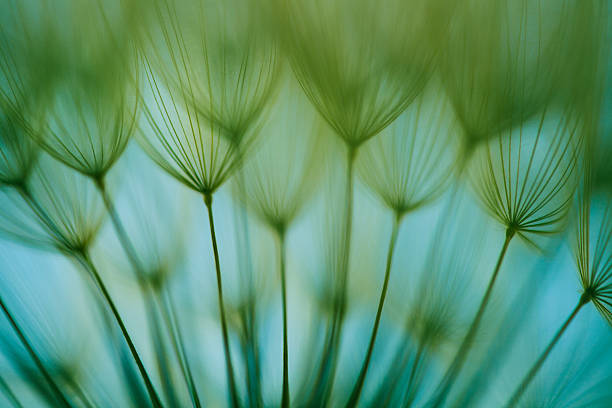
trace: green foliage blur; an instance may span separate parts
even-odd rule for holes
[[[611,1],[601,0],[3,0],[0,11],[0,407],[292,407],[612,407],[612,116]]]

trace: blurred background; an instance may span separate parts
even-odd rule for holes
[[[610,2],[593,0],[382,0],[26,0],[7,0],[0,5],[0,321],[0,407],[242,406],[610,407],[612,399],[612,246],[610,239],[612,104]],[[553,349],[527,384],[520,384],[553,339]]]

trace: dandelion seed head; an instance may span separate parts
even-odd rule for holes
[[[359,174],[369,188],[391,209],[401,215],[417,209],[438,197],[452,179],[451,175],[458,160],[460,129],[457,124],[446,96],[439,87],[431,85],[416,99],[414,103],[380,134],[365,143],[359,152],[357,160]]]
[[[458,118],[463,125],[466,144],[470,148],[500,132],[513,128],[539,111],[551,98],[557,82],[557,70],[560,64],[558,45],[555,35],[563,21],[554,10],[555,6],[545,1],[517,0],[491,2],[480,0],[471,0],[456,9],[456,13],[450,21],[447,40],[440,57],[440,71]]]
[[[238,184],[235,189],[238,197],[245,201],[248,208],[253,210],[266,223],[273,228],[283,232],[296,217],[311,195],[321,176],[321,162],[325,160],[323,137],[328,128],[320,120],[317,114],[300,93],[294,84],[288,84],[283,90],[271,110],[270,118],[261,131],[262,140],[244,164],[236,180]]]
[[[163,76],[167,85],[199,114],[223,130],[222,136],[237,145],[241,145],[264,116],[266,107],[275,94],[275,88],[281,74],[281,63],[274,40],[262,30],[260,11],[250,0],[215,1],[203,0],[184,2],[171,0],[166,2],[158,0],[156,7],[160,31],[150,34],[152,44],[150,61]]]
[[[583,292],[581,301],[592,303],[608,323],[612,325],[612,195],[608,192],[592,194],[588,184],[581,193],[579,204],[577,221],[574,237],[574,256],[580,282]]]
[[[1,198],[4,210],[0,216],[0,230],[5,234],[27,244],[49,250],[56,249],[71,254],[88,249],[93,242],[103,222],[105,211],[100,197],[91,181],[84,176],[60,164],[48,156],[42,156],[23,190],[3,188]]]
[[[321,2],[304,2],[295,1],[286,3],[283,34],[287,40],[287,53],[297,79],[311,102],[335,131],[348,145],[357,146],[375,135],[387,126],[408,106],[421,90],[429,75],[430,54],[419,46],[421,38],[411,32],[413,20],[400,20],[411,15],[400,3],[390,2],[389,7],[380,7],[379,2],[359,1],[358,5],[353,2],[339,1]],[[403,32],[399,27],[408,27]]]
[[[261,127],[262,112],[272,95],[278,71],[275,47],[265,43],[260,51],[256,35],[250,35],[253,28],[249,13],[241,7],[226,9],[219,3],[204,1],[189,4],[171,1],[155,3],[159,33],[149,32],[149,48],[142,54],[145,84],[142,96],[146,120],[142,126],[139,139],[143,147],[158,164],[181,182],[201,193],[212,194],[231,176],[254,143]],[[200,24],[201,19],[210,22],[210,28]],[[248,5],[240,0],[236,4]]]
[[[13,116],[9,111],[5,113],[0,113],[0,185],[16,185],[24,183],[27,179],[38,158],[38,148],[27,134],[25,127],[21,120]]]
[[[472,169],[472,179],[478,196],[488,212],[504,226],[512,234],[516,233],[527,242],[534,244],[532,237],[560,232],[565,226],[578,180],[579,157],[584,134],[581,118],[570,111],[549,108],[539,113],[536,117],[508,131],[499,133],[496,137],[488,141],[476,154]]]
[[[165,87],[151,67],[147,65],[145,77],[146,84],[144,92],[143,113],[144,118],[137,133],[137,140],[146,153],[163,169],[175,178],[195,191],[205,194],[212,194],[231,176],[240,163],[240,156],[235,145],[223,136],[224,129],[199,114],[178,95],[173,94],[173,91]]]
[[[109,81],[94,72],[75,72],[68,74],[57,83],[51,98],[47,124],[35,139],[50,155],[83,174],[96,178],[103,177],[123,153],[136,128],[138,112],[138,103],[125,77],[121,80],[116,77]]]

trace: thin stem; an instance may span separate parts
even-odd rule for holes
[[[288,340],[287,317],[287,307],[286,284],[286,240],[284,231],[279,231],[278,234],[280,244],[279,252],[280,250],[280,267],[281,289],[282,297],[283,331],[283,379],[282,392],[281,407],[286,408],[290,407],[289,381],[288,374]]]
[[[125,252],[132,267],[139,277],[143,271],[143,268],[132,243],[125,229],[109,195],[103,178],[98,179],[94,179],[95,184],[98,189],[111,220],[113,226],[121,245]]]
[[[1,296],[0,297],[0,306],[18,338],[32,359],[53,393],[62,406],[67,407],[71,407],[71,405],[66,397],[45,367],[37,353],[32,346],[30,342],[9,310]]]
[[[342,254],[341,285],[341,290],[340,319],[342,320],[345,310],[346,304],[346,282],[348,278],[348,274],[350,258],[352,227],[352,212],[354,191],[354,179],[353,174],[354,166],[354,162],[356,151],[354,147],[348,146],[347,161],[346,190],[345,195],[347,198],[345,213],[344,245]]]
[[[512,229],[506,230],[506,237],[488,285],[477,312],[452,362],[439,385],[437,389],[436,396],[431,407],[438,407],[442,405],[452,386],[454,379],[461,369],[466,359],[468,352],[472,345],[492,293],[492,291],[510,243],[516,232]]]
[[[406,398],[403,405],[405,407],[410,407],[416,396],[418,389],[416,389],[414,384],[415,376],[419,367],[420,367],[425,348],[424,342],[420,342],[419,346],[416,353],[412,366],[409,377],[406,390],[407,392]]]
[[[96,406],[95,405],[90,398],[79,384],[78,381],[71,381],[71,388],[76,395],[81,401],[82,402],[84,407],[89,408],[93,408]]]
[[[131,338],[114,302],[96,268],[93,264],[89,256],[85,251],[75,255],[76,260],[89,272],[94,279],[96,284],[110,309],[116,321],[129,348],[133,358],[138,368],[145,385],[153,406],[157,408],[163,406],[157,394],[148,374]]]
[[[19,408],[23,408],[23,406],[18,399],[8,384],[0,374],[0,389],[2,389],[4,394],[14,407]]]
[[[318,372],[311,396],[306,406],[313,407],[318,407],[324,405],[330,394],[333,383],[337,361],[337,356],[336,349],[340,341],[346,300],[346,282],[348,273],[352,225],[353,177],[353,170],[356,151],[356,147],[347,144],[347,156],[346,189],[345,194],[346,200],[346,204],[344,216],[344,244],[341,255],[341,263],[339,273],[338,292],[338,300],[334,299],[335,305],[335,309],[332,318],[331,330],[323,348],[322,355]]]
[[[48,231],[56,240],[60,241],[59,243],[62,247],[66,248],[70,247],[70,242],[65,237],[56,224],[45,210],[34,197],[29,189],[26,185],[19,185],[15,187],[28,206],[32,209],[37,217]]]
[[[247,203],[245,202],[239,205],[234,212],[236,235],[236,247],[239,263],[239,267],[241,271],[245,271],[246,279],[241,279],[240,282],[246,281],[246,288],[241,288],[246,294],[247,299],[249,300],[248,307],[241,311],[240,315],[244,325],[245,339],[243,348],[243,356],[247,371],[246,377],[249,402],[249,406],[262,406],[259,354],[257,352],[257,312],[254,300],[255,296],[255,290],[253,280],[252,262],[249,226],[247,216]],[[236,177],[238,181],[237,184],[241,198],[246,195],[245,188],[245,181],[244,168],[240,167],[237,171]],[[237,145],[238,158],[242,156],[240,145]]]
[[[223,296],[222,281],[219,256],[215,230],[214,223],[214,219],[212,209],[212,195],[208,194],[204,194],[204,200],[208,213],[210,232],[213,249],[215,264],[218,295],[218,299],[224,350],[226,363],[226,367],[231,403],[233,407],[239,407],[239,401],[236,387],[233,367],[231,357],[229,342],[229,338],[225,313]]]
[[[523,379],[507,403],[506,407],[509,408],[516,406],[523,394],[538,372],[552,350],[581,308],[590,300],[582,296],[580,300],[572,312],[557,332],[546,348]]]
[[[395,215],[388,249],[385,273],[383,285],[381,292],[376,315],[366,355],[357,381],[354,387],[346,407],[355,407],[359,401],[369,366],[373,351],[376,339],[381,317],[384,304],[388,288],[393,255],[398,234],[401,217],[399,213]]]
[[[178,406],[179,402],[176,394],[172,376],[171,364],[166,350],[167,348],[163,334],[160,320],[156,308],[156,304],[152,290],[143,283],[141,285],[141,292],[143,293],[145,306],[145,313],[147,317],[150,335],[155,351],[155,361],[158,373],[160,377],[163,392],[167,399],[167,403],[171,406]]]
[[[392,401],[398,382],[401,380],[402,374],[407,366],[411,354],[406,345],[407,339],[405,335],[405,339],[398,347],[391,361],[391,365],[386,374],[382,382],[380,383],[376,397],[374,399],[380,407],[388,407]]]
[[[171,334],[171,340],[176,357],[180,364],[184,379],[189,390],[193,405],[196,408],[201,408],[199,397],[190,366],[184,348],[182,334],[179,322],[174,310],[173,303],[168,292],[166,296],[160,295],[165,298],[160,299],[162,315]]]
[[[141,262],[117,211],[107,189],[104,177],[93,179],[95,184],[98,189],[111,220],[113,227],[123,249],[136,275],[139,280],[144,276],[144,268]],[[163,340],[160,330],[155,311],[155,306],[150,296],[147,292],[147,288],[141,285],[141,291],[144,298],[145,308],[145,312],[149,321],[149,325],[154,340],[159,339],[159,345],[163,350]],[[159,374],[162,379],[162,387],[167,397],[175,405],[177,401],[169,378],[166,372],[168,364],[161,352],[156,354],[155,356]]]
[[[346,296],[347,284],[350,258],[352,227],[352,213],[354,193],[354,179],[353,175],[354,163],[357,147],[351,145],[347,145],[347,160],[346,185],[345,198],[346,196],[346,204],[344,216],[344,244],[341,255],[341,265],[339,273],[339,297],[333,324],[331,337],[329,343],[328,349],[324,351],[325,358],[323,362],[322,371],[319,383],[319,387],[323,386],[323,389],[316,390],[317,393],[314,402],[314,406],[325,405],[331,393],[335,376],[335,372],[337,367],[338,354],[337,349],[340,344],[347,301]]]

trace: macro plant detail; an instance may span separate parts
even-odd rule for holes
[[[505,2],[488,2],[477,0],[465,2],[465,7],[457,7],[457,15],[449,24],[445,47],[441,51],[441,66],[442,77],[459,119],[465,129],[466,148],[468,152],[482,141],[494,136],[499,132],[513,128],[545,107],[552,98],[557,79],[557,66],[546,65],[546,61],[562,61],[562,43],[556,40],[558,32],[567,21],[563,20],[564,8],[571,7],[568,2],[527,1]]]
[[[0,406],[23,407],[337,407],[609,407],[612,400],[612,249],[610,85],[610,2],[606,0],[151,0],[6,0],[0,7]]]

